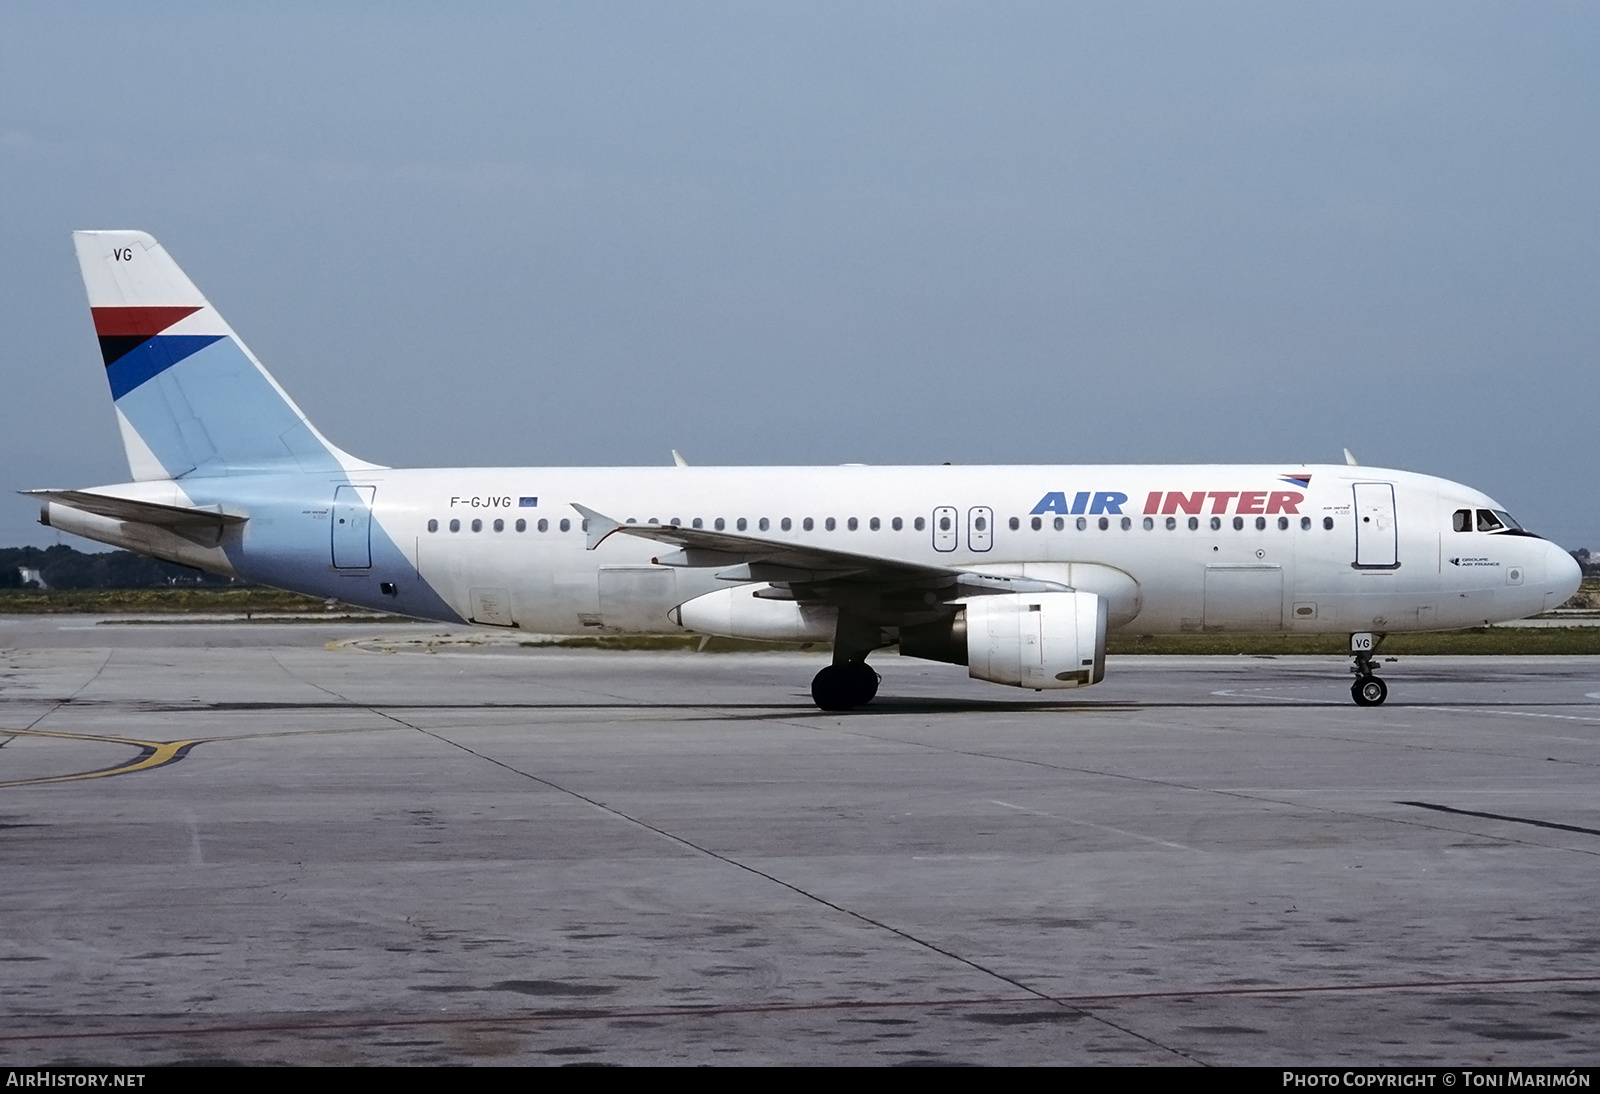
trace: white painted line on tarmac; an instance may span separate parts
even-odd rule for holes
[[[1033,809],[1004,801],[991,799],[990,803],[1006,808],[1036,816],[1062,821],[1071,824],[1084,826],[1173,849],[1188,851],[1196,851],[1192,847],[1143,835],[1114,827]]]

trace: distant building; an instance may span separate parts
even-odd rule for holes
[[[44,580],[39,569],[32,567],[18,566],[18,572],[24,586],[34,584],[40,589],[49,589],[48,585]]]

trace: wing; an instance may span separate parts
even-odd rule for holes
[[[961,597],[980,594],[1062,591],[1068,587],[1054,582],[983,573],[913,561],[726,532],[667,525],[623,523],[580,504],[571,504],[585,518],[588,550],[594,550],[615,533],[652,540],[676,548],[653,559],[659,565],[718,569],[715,577],[731,582],[772,584],[771,598],[813,600],[861,611],[864,597],[878,602],[871,616],[939,614],[939,606]]]

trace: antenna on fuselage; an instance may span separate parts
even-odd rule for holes
[[[1349,448],[1344,448],[1343,453],[1346,464],[1352,466],[1359,466],[1358,461]]]
[[[690,466],[685,459],[676,449],[670,450],[675,465],[679,467],[685,467]]]

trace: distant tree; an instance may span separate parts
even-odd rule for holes
[[[1594,576],[1600,573],[1600,557],[1594,556],[1586,547],[1581,547],[1570,552],[1578,563],[1585,576]]]
[[[218,587],[230,585],[233,581],[191,568],[148,558],[128,551],[85,553],[63,544],[42,549],[31,547],[0,549],[0,575],[10,573],[15,585],[0,576],[0,587],[15,588],[21,585],[17,567],[37,568],[48,586],[55,589],[154,588],[176,585]]]

